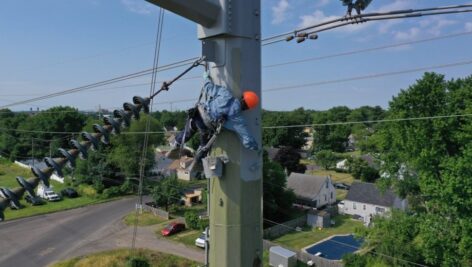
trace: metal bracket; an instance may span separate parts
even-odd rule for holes
[[[227,156],[219,156],[215,157],[211,156],[208,156],[204,158],[203,157],[202,161],[205,177],[208,179],[215,177],[221,178],[223,174],[224,164],[228,164],[229,160]]]

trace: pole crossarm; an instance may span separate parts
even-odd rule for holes
[[[174,13],[190,20],[205,27],[209,27],[213,26],[216,22],[221,10],[220,6],[209,0],[145,0],[151,3],[161,7]]]

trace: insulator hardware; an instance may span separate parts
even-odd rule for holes
[[[62,170],[63,166],[66,164],[67,160],[68,159],[64,158],[53,159],[49,157],[45,157],[44,160],[44,161],[48,167],[53,169],[56,174],[60,177],[62,177],[64,176]]]
[[[21,209],[22,207],[21,202],[20,204],[19,200],[24,193],[26,191],[22,188],[16,188],[12,190],[11,190],[7,188],[0,188],[0,193],[1,191],[2,196],[10,201],[10,206],[15,209]]]
[[[139,120],[140,116],[138,107],[132,104],[127,102],[128,103],[124,103],[123,106],[124,110],[130,112],[135,119],[138,120]]]
[[[24,188],[30,197],[35,197],[36,195],[34,191],[34,189],[38,184],[38,180],[33,178],[28,179],[28,181],[23,178],[24,177],[18,176],[17,175],[16,179],[20,186]]]
[[[307,39],[303,37],[298,37],[296,41],[297,43],[301,43],[305,41]]]
[[[115,118],[116,118],[120,119],[123,126],[124,127],[129,127],[130,125],[130,118],[131,120],[129,113],[127,113],[122,110],[114,110],[113,114]]]
[[[100,139],[103,144],[108,145],[109,143],[109,132],[100,125],[98,124],[93,124],[93,128],[96,133],[101,135],[101,137]]]
[[[41,180],[46,187],[50,187],[49,178],[52,173],[52,169],[50,169],[46,172],[45,172],[37,167],[32,167],[31,170],[35,176]]]
[[[99,142],[97,138],[93,135],[87,132],[82,132],[81,134],[82,138],[90,142],[91,142],[92,146],[92,150],[97,151],[99,147]]]
[[[109,117],[104,117],[104,119],[103,120],[105,125],[107,125],[111,126],[113,130],[112,131],[113,134],[120,134],[121,130],[120,129],[120,122],[117,120],[113,118]]]
[[[149,109],[150,99],[146,97],[147,98],[143,98],[138,96],[134,96],[133,99],[133,103],[136,105],[141,105],[144,113],[148,114],[149,113]]]
[[[295,36],[291,35],[285,38],[287,39],[284,39],[288,42],[289,41],[291,41],[295,38],[293,37]]]
[[[310,34],[308,38],[312,40],[314,40],[318,39],[318,35],[316,34],[311,34],[311,36]]]
[[[88,156],[87,147],[83,145],[76,140],[70,140],[70,145],[79,151],[79,155],[81,159],[87,159]]]
[[[308,33],[304,32],[300,32],[302,33],[298,33],[297,32],[296,37],[300,37],[305,38],[308,36]]]
[[[72,169],[75,168],[76,164],[76,160],[77,152],[75,157],[71,154],[71,152],[64,150],[66,149],[60,148],[57,150],[67,159],[67,163],[68,167]]]

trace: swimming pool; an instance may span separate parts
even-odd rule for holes
[[[356,251],[360,248],[362,244],[362,240],[354,238],[354,235],[346,235],[344,236],[334,236],[328,239],[315,244],[310,247],[305,249],[307,253],[314,255],[319,252],[322,254],[321,257],[332,260],[340,260],[344,254],[352,253]]]

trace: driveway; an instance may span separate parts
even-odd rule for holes
[[[95,252],[119,248],[131,247],[132,243],[133,227],[129,227],[122,223],[122,218],[134,209],[136,198],[127,198],[111,202],[60,212],[4,222],[0,223],[0,266],[28,267],[33,266],[47,266],[53,262]],[[176,255],[200,262],[204,261],[204,252],[200,250],[186,247],[184,245],[161,239],[156,238],[153,227],[139,227],[137,232],[136,247],[150,249]]]

